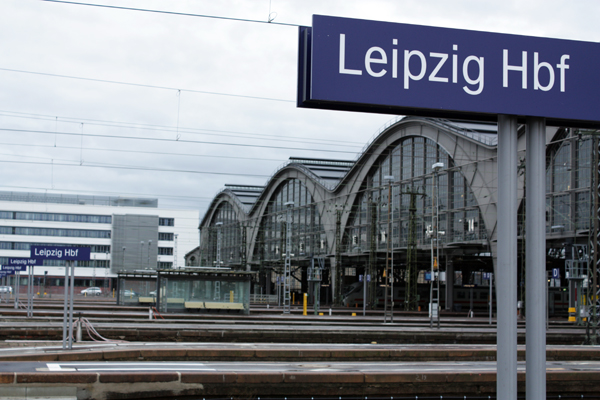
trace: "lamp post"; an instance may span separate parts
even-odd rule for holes
[[[139,265],[139,269],[143,269],[142,255],[143,251],[144,241],[141,241],[140,244],[140,252]]]
[[[430,328],[433,328],[433,321],[434,311],[437,321],[437,328],[439,329],[440,325],[439,306],[439,276],[436,280],[435,274],[435,270],[440,268],[438,267],[439,246],[437,246],[438,234],[438,200],[436,197],[436,190],[438,174],[439,170],[445,166],[442,162],[432,164],[432,168],[434,175],[434,181],[432,187],[432,222],[431,245],[431,269],[430,292]],[[433,297],[434,285],[434,280],[437,281],[436,286],[436,296],[435,303]],[[434,259],[434,241],[436,241],[436,256]]]
[[[147,268],[150,269],[150,253],[152,242],[152,240],[149,240],[148,243],[148,257]]]
[[[389,275],[390,241],[392,236],[390,228],[391,226],[390,216],[391,202],[391,187],[394,177],[390,175],[383,176],[383,181],[388,184],[388,191],[387,214],[386,256],[386,274],[385,290],[384,323],[388,322],[387,321],[387,304],[388,300],[389,280],[390,282]],[[390,307],[391,315],[390,322],[393,322],[393,287],[392,287],[391,300],[392,303]],[[392,284],[393,285],[393,276],[392,277]]]
[[[435,224],[436,242],[436,258],[438,265],[438,274],[439,276],[440,264],[440,255],[439,257],[440,246],[439,241],[440,241],[439,218],[439,170],[445,166],[442,162],[434,164],[435,180],[436,191],[437,193],[435,206],[436,216]],[[438,278],[437,283],[438,303],[439,306],[440,295],[440,281]],[[440,329],[440,316],[438,312],[437,328]],[[438,305],[438,311],[440,309]]]

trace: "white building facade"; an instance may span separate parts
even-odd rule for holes
[[[158,199],[17,192],[0,191],[0,264],[7,263],[8,258],[29,258],[31,245],[91,247],[91,261],[75,261],[76,286],[88,286],[115,277],[117,272],[147,269],[163,269],[184,267],[184,255],[198,245],[199,239],[198,229],[199,212],[195,210],[175,210],[158,208]],[[34,272],[36,277],[54,277],[58,286],[63,286],[57,277],[64,276],[65,261],[45,260],[43,266],[36,266]]]

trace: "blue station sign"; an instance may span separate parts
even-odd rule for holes
[[[26,265],[2,265],[1,268],[2,271],[10,272],[11,274],[17,271],[21,272],[22,271],[26,271],[27,267]]]
[[[497,114],[545,117],[548,125],[566,125],[574,127],[600,127],[600,43],[523,36],[314,15],[312,27],[300,27],[298,107],[304,107],[384,113],[484,120],[497,120]]]
[[[38,265],[43,265],[43,260],[38,259],[26,258],[9,258],[7,263],[6,266],[23,266],[23,267],[31,265],[35,266]]]
[[[51,246],[31,246],[30,253],[30,258],[41,259],[39,260],[48,259],[57,260],[76,261],[74,260],[82,261],[86,261],[90,260],[91,249],[88,247],[73,247]]]

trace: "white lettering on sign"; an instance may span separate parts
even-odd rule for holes
[[[340,34],[340,40],[339,63],[339,73],[341,74],[362,75],[362,71],[360,70],[347,69],[345,66],[345,34]]]
[[[533,64],[533,72],[534,90],[550,91],[554,86],[555,80],[555,72],[553,67],[549,62],[545,61],[540,62],[540,54],[534,51]],[[503,87],[509,87],[509,71],[521,72],[521,89],[527,89],[527,85],[528,55],[527,51],[522,51],[522,56],[521,65],[508,65],[509,49],[503,49]],[[560,70],[560,92],[566,92],[566,70],[570,68],[565,62],[571,58],[569,54],[563,54],[560,59],[560,63],[556,64],[556,68]],[[540,71],[545,68],[548,77],[545,85],[540,82]]]
[[[62,250],[58,249],[47,249],[41,248],[43,249],[38,249],[36,248],[34,252],[34,258],[38,257],[41,258],[53,257],[62,258]]]
[[[463,59],[458,53],[458,43],[452,46],[452,54],[440,52],[427,52],[420,49],[403,49],[403,63],[398,61],[398,39],[392,39],[391,58],[391,67],[389,63],[388,50],[384,47],[372,46],[364,54],[364,69],[351,68],[347,67],[347,50],[346,35],[340,32],[339,41],[339,74],[362,76],[364,70],[370,76],[376,78],[385,77],[390,71],[392,79],[403,78],[403,88],[408,91],[411,86],[411,81],[416,82],[422,80],[426,75],[429,82],[458,84],[461,76],[464,83],[462,87],[465,93],[475,96],[483,93],[485,80],[485,61],[483,56],[473,55],[466,55]],[[542,60],[542,54],[534,51],[533,58],[533,90],[549,91],[553,89],[558,76],[561,92],[566,92],[566,72],[569,68],[567,61],[571,56],[563,53],[558,64],[552,65],[550,61]],[[502,77],[503,87],[509,87],[510,72],[521,73],[521,89],[527,89],[528,71],[528,51],[521,51],[521,64],[509,64],[509,49],[503,49],[502,66]],[[450,67],[444,68],[449,59],[451,59]],[[399,73],[399,63],[403,70]],[[462,69],[459,67],[462,60]],[[555,68],[559,71],[557,75]]]

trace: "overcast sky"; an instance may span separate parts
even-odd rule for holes
[[[414,0],[80,0],[88,3],[258,21],[250,22],[96,7],[34,0],[0,0],[0,190],[52,192],[159,198],[159,207],[198,209],[202,218],[211,199],[226,184],[263,185],[277,168],[291,156],[342,159],[352,159],[392,116],[331,111],[297,109],[295,103],[296,90],[298,27],[283,24],[311,26],[311,16],[315,14],[599,42],[600,1],[596,0]]]

